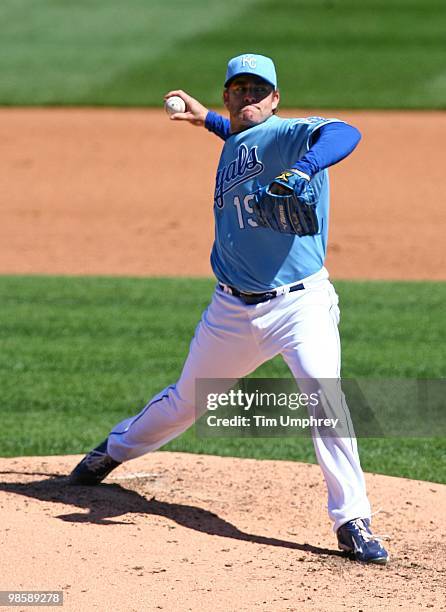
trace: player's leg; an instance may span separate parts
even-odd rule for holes
[[[326,481],[328,492],[328,513],[334,524],[335,531],[343,524],[352,519],[360,517],[369,519],[371,510],[367,496],[364,477],[360,464],[356,440],[347,407],[340,386],[335,383],[340,375],[340,345],[338,329],[339,312],[336,293],[329,281],[323,281],[299,295],[292,306],[292,315],[287,321],[286,346],[282,353],[302,391],[309,393],[318,392],[320,400],[314,416],[320,416],[321,411],[339,416],[346,427],[345,431],[351,432],[347,436],[329,435],[321,438],[320,431],[315,428],[312,432],[316,455]]]
[[[157,449],[179,435],[195,422],[196,416],[195,390],[196,379],[237,379],[246,375],[262,363],[265,359],[250,329],[250,322],[246,314],[246,308],[238,299],[217,290],[210,305],[204,313],[196,329],[182,373],[177,383],[168,387],[155,396],[137,415],[126,419],[112,429],[105,447],[100,447],[85,457],[86,462],[90,456],[90,467],[96,462],[102,470],[101,461],[105,463],[105,468],[111,467],[110,472],[119,463]],[[79,481],[74,475],[72,480]]]

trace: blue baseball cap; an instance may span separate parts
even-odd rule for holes
[[[245,54],[232,58],[228,63],[224,87],[226,87],[231,79],[242,74],[254,75],[263,79],[272,85],[277,90],[277,79],[275,67],[273,61],[268,57],[256,54]]]

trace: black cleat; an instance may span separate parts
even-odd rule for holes
[[[74,469],[67,480],[70,485],[86,485],[90,486],[97,485],[114,469],[121,464],[107,454],[107,448],[108,438],[97,447],[88,453]]]
[[[372,534],[369,519],[362,519],[358,518],[350,521],[341,526],[337,531],[338,544],[340,549],[348,553],[357,561],[365,563],[386,564],[389,560],[389,554],[382,545],[379,537]]]

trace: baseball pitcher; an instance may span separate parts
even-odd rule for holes
[[[333,398],[321,388],[320,380],[338,380],[340,376],[339,308],[337,295],[324,266],[329,222],[329,181],[327,168],[343,159],[353,151],[360,139],[359,130],[338,119],[318,117],[285,119],[277,116],[280,97],[274,63],[269,57],[253,54],[244,54],[229,60],[222,97],[230,119],[210,111],[182,90],[170,91],[165,98],[178,96],[186,103],[184,112],[171,111],[170,119],[202,126],[222,139],[224,143],[216,174],[214,198],[215,239],[211,255],[211,264],[217,280],[214,294],[197,327],[179,380],[151,399],[140,413],[116,425],[103,443],[89,453],[71,473],[70,482],[77,485],[96,485],[119,464],[159,448],[191,426],[196,418],[195,379],[239,379],[246,376],[267,360],[281,354],[302,391],[319,393],[329,411],[342,397]],[[371,512],[353,430],[349,424],[351,436],[322,436],[315,427],[312,432],[316,455],[327,485],[329,514],[340,548],[359,561],[384,564],[389,557],[379,538],[373,535],[370,526]]]

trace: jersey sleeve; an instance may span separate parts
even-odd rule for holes
[[[226,118],[213,111],[209,110],[206,117],[205,121],[205,125],[206,129],[215,134],[221,138],[222,138],[225,142],[230,135],[230,121]]]
[[[342,122],[342,120],[334,118],[312,117],[284,120],[281,124],[277,133],[278,141],[278,147],[282,163],[284,168],[293,166],[299,159],[305,155],[312,145],[312,139],[315,134],[321,127],[330,123]]]
[[[317,136],[311,139],[312,143],[307,153],[296,162],[292,167],[303,172],[312,177],[320,171],[333,165],[339,162],[352,153],[361,139],[361,134],[357,128],[341,121],[322,125],[312,136]]]

